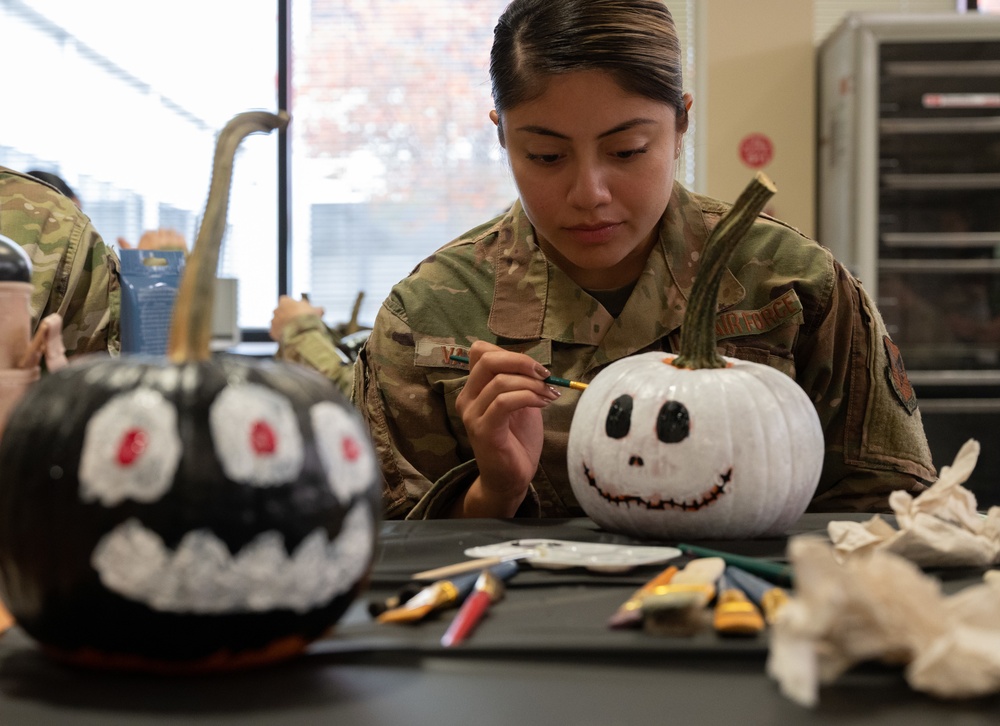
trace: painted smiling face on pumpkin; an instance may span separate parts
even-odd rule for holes
[[[373,450],[357,414],[322,378],[304,368],[229,361],[173,366],[132,361],[125,365],[115,361],[82,362],[64,370],[59,381],[42,381],[23,404],[35,410],[19,410],[0,448],[0,460],[11,475],[0,497],[12,512],[0,529],[0,583],[16,617],[34,637],[63,651],[86,646],[166,660],[199,658],[221,651],[259,650],[290,633],[307,642],[337,620],[356,594],[372,562],[378,515],[378,474]],[[56,384],[81,391],[77,397],[46,395],[46,388]]]
[[[284,606],[301,613],[322,605],[345,590],[360,577],[368,559],[373,530],[372,514],[365,506],[352,507],[339,538],[331,539],[324,528],[318,526],[291,552],[287,552],[282,532],[270,529],[256,535],[236,553],[230,553],[225,543],[209,528],[200,528],[184,535],[174,550],[167,546],[160,535],[144,526],[138,518],[129,518],[101,537],[90,561],[107,589],[161,611],[185,612],[260,611]],[[183,453],[174,406],[156,389],[141,387],[113,397],[87,422],[80,466],[80,499],[114,507],[129,499],[145,503],[157,502],[169,492]],[[213,447],[227,478],[237,486],[266,489],[296,481],[303,469],[304,443],[292,405],[286,397],[258,383],[238,383],[222,389],[210,405],[208,421]],[[325,400],[310,407],[310,418],[331,491],[345,506],[362,494],[375,474],[374,460],[356,420],[339,405]]]
[[[692,370],[673,368],[671,354],[647,353],[620,360],[601,372],[581,395],[570,430],[567,459],[573,492],[586,513],[606,529],[657,539],[751,537],[784,531],[805,510],[818,481],[822,460],[806,452],[822,451],[822,434],[813,405],[793,380],[767,366],[727,358],[729,368]]]

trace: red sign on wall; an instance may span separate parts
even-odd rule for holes
[[[774,154],[774,147],[770,138],[764,134],[756,133],[747,134],[739,143],[739,154],[742,162],[747,166],[753,169],[759,169],[765,167],[772,161]]]

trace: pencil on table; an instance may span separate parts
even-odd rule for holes
[[[411,576],[412,580],[425,581],[434,581],[473,571],[479,571],[505,562],[534,557],[534,552],[530,550],[521,551],[509,555],[478,558],[419,572]]]

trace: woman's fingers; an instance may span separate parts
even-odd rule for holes
[[[467,431],[480,468],[480,484],[494,493],[507,492],[514,498],[522,497],[537,467],[543,440],[542,420],[540,410],[559,397],[559,391],[545,382],[549,371],[526,355],[509,351],[479,341],[470,348],[470,372],[468,380],[456,401],[457,410]]]
[[[522,408],[542,408],[558,398],[561,392],[540,379],[519,374],[502,373],[491,377],[482,376],[478,392],[475,385],[470,388],[472,377],[460,395],[456,403],[458,410],[468,428],[476,427],[477,422],[482,418],[494,425],[502,425],[506,418]]]
[[[469,354],[470,364],[470,376],[465,388],[476,397],[489,385],[500,376],[524,377],[519,385],[507,381],[506,385],[524,388],[530,381],[541,382],[550,375],[546,368],[525,354],[508,351],[482,341],[478,341],[471,346]]]

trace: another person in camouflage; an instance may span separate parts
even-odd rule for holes
[[[579,393],[545,385],[548,374],[587,382],[612,361],[647,350],[675,351],[690,289],[707,237],[730,205],[688,192],[673,179],[692,99],[682,92],[679,47],[672,20],[661,0],[514,0],[496,26],[491,62],[495,110],[492,114],[521,198],[508,212],[441,248],[396,287],[383,305],[355,371],[355,399],[367,419],[382,462],[386,516],[417,518],[456,516],[581,516],[569,482],[566,458],[568,432]],[[893,489],[920,491],[935,475],[919,412],[898,353],[866,291],[822,246],[763,214],[735,253],[721,287],[717,329],[720,353],[771,365],[795,378],[815,403],[826,435],[825,463],[812,510],[880,510]],[[454,353],[470,357],[469,367],[449,360]]]
[[[31,258],[33,293],[31,302],[32,331],[36,330],[40,320],[52,313],[59,313],[63,320],[63,340],[68,356],[97,352],[119,353],[120,285],[119,260],[113,249],[105,245],[89,219],[69,198],[37,178],[0,166],[0,232],[23,247]]]
[[[76,206],[82,208],[81,200],[75,192],[62,177],[54,173],[41,170],[28,170],[26,174],[35,178],[42,180],[72,200]]]
[[[283,295],[274,311],[269,332],[271,338],[279,343],[277,359],[301,364],[314,369],[326,376],[348,397],[353,392],[353,365],[348,356],[337,347],[337,341],[322,319],[325,309],[313,305],[306,300],[299,300]]]

